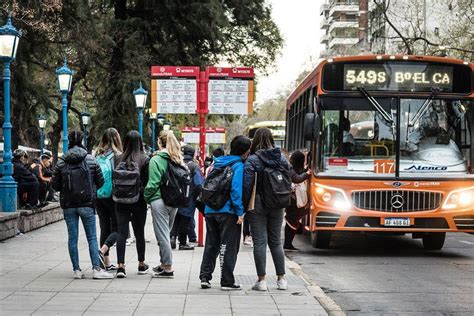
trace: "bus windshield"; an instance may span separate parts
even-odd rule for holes
[[[381,108],[376,108],[371,104],[360,98],[344,98],[322,103],[321,112],[323,123],[321,138],[321,157],[317,175],[340,176],[364,176],[394,178],[397,173],[403,178],[418,177],[464,177],[472,173],[472,151],[471,147],[474,130],[474,114],[469,101],[403,98],[381,98],[376,101]],[[399,101],[400,117],[396,116]],[[397,165],[397,155],[400,161]]]

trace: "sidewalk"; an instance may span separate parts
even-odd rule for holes
[[[263,293],[249,290],[256,278],[252,249],[242,244],[235,272],[237,282],[243,285],[243,291],[224,292],[220,290],[218,270],[212,281],[213,288],[206,290],[200,289],[199,270],[203,248],[197,248],[193,251],[173,251],[175,274],[175,279],[157,279],[147,275],[138,275],[135,243],[126,248],[127,279],[99,280],[92,279],[87,245],[82,227],[80,231],[80,253],[81,267],[86,275],[86,279],[78,280],[73,279],[67,248],[67,233],[64,220],[40,229],[12,238],[0,243],[0,315],[103,315],[109,313],[116,315],[188,315],[205,314],[228,315],[327,315],[319,303],[309,292],[303,280],[287,269],[287,277],[290,288],[286,291],[277,291],[275,274],[269,252],[268,259],[269,291]],[[146,244],[147,263],[152,267],[159,262],[158,248],[153,232],[149,213],[146,228],[146,238],[152,241]],[[115,262],[116,251],[114,247],[110,253]]]

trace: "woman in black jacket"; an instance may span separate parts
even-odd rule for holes
[[[244,170],[243,189],[244,205],[248,206],[252,193],[256,175],[257,179],[255,206],[253,210],[248,210],[245,216],[249,220],[254,246],[253,250],[258,279],[251,289],[261,291],[267,291],[266,274],[266,251],[267,243],[270,249],[278,279],[277,281],[278,289],[283,290],[287,290],[287,282],[285,278],[285,267],[284,254],[281,239],[281,228],[283,223],[284,209],[272,209],[265,206],[262,199],[263,183],[262,177],[265,167],[274,168],[280,168],[289,172],[289,166],[287,161],[282,154],[279,148],[275,148],[273,138],[271,132],[268,128],[259,128],[255,134],[250,149],[250,155],[245,163]]]
[[[296,194],[293,192],[290,206],[286,208],[286,212],[285,221],[286,221],[285,230],[284,249],[290,251],[299,250],[293,246],[292,242],[300,224],[299,222],[301,218],[308,214],[307,204],[303,207],[298,208]],[[304,167],[305,161],[305,155],[300,151],[295,151],[290,158],[290,174],[291,180],[293,184],[299,184],[304,182],[311,177],[310,175]]]

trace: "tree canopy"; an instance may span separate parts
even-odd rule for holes
[[[184,0],[131,0],[43,0],[39,1],[17,0],[3,2],[0,15],[3,21],[8,13],[12,13],[14,25],[23,32],[16,61],[12,64],[12,119],[15,131],[13,141],[15,145],[22,144],[35,146],[38,138],[37,115],[44,114],[48,117],[49,135],[55,153],[60,140],[61,122],[60,96],[56,86],[55,70],[66,56],[75,73],[68,101],[70,128],[78,128],[80,123],[80,113],[86,110],[92,113],[92,135],[98,137],[106,127],[115,126],[122,134],[136,127],[136,115],[132,91],[137,88],[140,80],[149,91],[149,73],[151,65],[194,65],[203,67],[219,63],[255,67],[263,73],[267,72],[273,64],[282,46],[282,37],[271,16],[271,7],[263,0],[206,0],[202,1]],[[197,116],[179,116],[174,118],[176,124],[197,123]]]

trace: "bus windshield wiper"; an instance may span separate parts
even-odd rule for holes
[[[432,89],[432,91],[429,97],[425,100],[423,104],[418,110],[411,120],[409,121],[408,126],[412,127],[425,113],[426,112],[433,101],[435,97],[439,90],[437,89]]]
[[[366,89],[362,87],[358,87],[358,89],[367,99],[372,105],[379,113],[383,118],[383,119],[392,124],[394,123],[393,117],[379,104],[377,100],[370,95],[366,90]]]

